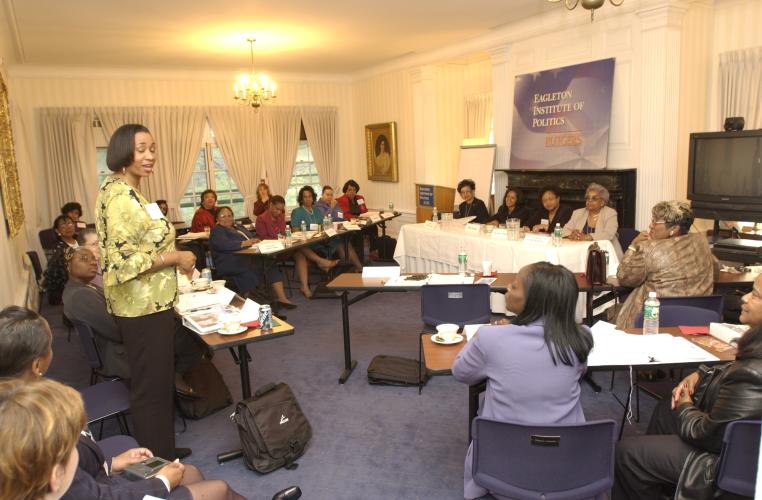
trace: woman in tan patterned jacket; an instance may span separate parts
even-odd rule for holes
[[[656,204],[652,210],[652,221],[647,232],[640,233],[632,242],[624,254],[617,273],[619,284],[635,288],[626,300],[617,316],[617,328],[633,327],[635,318],[642,310],[644,301],[650,291],[655,291],[659,297],[682,296],[702,296],[711,294],[716,280],[719,276],[719,264],[711,252],[705,235],[698,233],[688,233],[694,219],[689,203],[676,201],[665,201]]]

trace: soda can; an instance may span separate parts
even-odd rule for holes
[[[273,326],[272,319],[272,314],[271,307],[266,304],[260,306],[259,316],[260,328],[263,332],[267,332],[272,331]]]
[[[211,269],[207,268],[203,268],[200,276],[201,278],[205,278],[209,280],[209,284],[213,281]]]

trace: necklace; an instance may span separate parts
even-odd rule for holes
[[[473,200],[470,202],[472,203],[466,202],[466,206],[467,208],[464,217],[468,217],[471,209],[473,205]]]

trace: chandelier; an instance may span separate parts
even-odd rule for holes
[[[237,103],[248,105],[254,108],[258,108],[264,103],[269,102],[277,97],[277,87],[276,83],[268,78],[268,76],[262,73],[256,74],[254,68],[253,46],[256,39],[252,38],[247,39],[250,45],[251,63],[250,73],[241,74],[234,85],[234,99]]]
[[[576,8],[579,3],[585,9],[591,11],[591,23],[594,19],[594,14],[595,10],[601,7],[605,2],[605,0],[563,0],[564,4],[568,10],[572,10]],[[609,0],[612,5],[617,6],[621,6],[624,0]],[[562,0],[548,0],[549,2],[554,3],[558,3],[562,1]]]

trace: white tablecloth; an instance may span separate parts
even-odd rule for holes
[[[482,261],[491,260],[493,268],[499,272],[517,272],[521,267],[535,262],[544,261],[562,265],[574,272],[585,272],[587,260],[587,250],[591,243],[564,240],[559,247],[515,241],[492,239],[490,235],[483,233],[479,234],[465,233],[464,227],[459,225],[445,226],[441,224],[439,229],[426,229],[423,224],[409,224],[401,227],[395,251],[394,258],[400,265],[402,272],[458,272],[458,254],[462,244],[468,256],[467,265],[469,271],[482,272]],[[609,240],[597,242],[602,250],[609,251],[608,275],[615,275],[619,262],[613,246]]]
[[[517,272],[524,266],[535,262],[544,261],[561,265],[576,273],[585,271],[587,260],[587,252],[591,242],[582,242],[563,240],[561,246],[544,245],[525,242],[494,239],[487,233],[474,234],[465,232],[464,225],[441,223],[438,229],[426,229],[423,224],[408,224],[401,227],[394,255],[395,261],[399,263],[402,272],[428,272],[451,273],[458,272],[458,254],[462,244],[467,254],[467,266],[469,271],[480,273],[482,269],[482,261],[487,260],[492,261],[492,267],[499,272]],[[609,262],[606,275],[615,275],[619,264],[618,258],[611,242],[607,240],[597,242],[602,250],[607,250],[609,254]],[[502,294],[493,293],[491,299],[493,313],[505,313],[505,301]],[[576,318],[580,322],[585,312],[585,303],[584,298],[581,293],[577,306]],[[608,303],[595,311],[597,315],[612,304]]]

